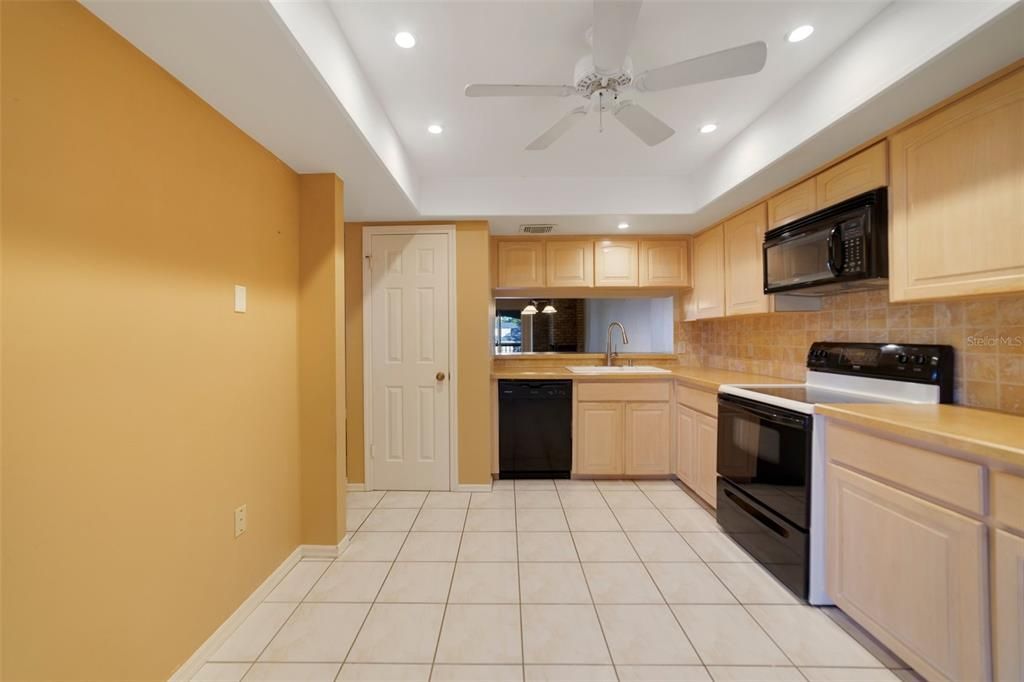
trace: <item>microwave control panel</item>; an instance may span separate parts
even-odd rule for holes
[[[840,269],[844,273],[857,273],[866,271],[865,261],[866,243],[865,231],[862,218],[847,220],[840,224],[838,233],[842,257]]]

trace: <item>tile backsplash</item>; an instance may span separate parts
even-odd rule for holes
[[[682,364],[757,373],[799,380],[804,378],[806,354],[812,341],[933,343],[953,345],[956,352],[955,403],[1024,415],[1024,294],[988,298],[919,303],[889,303],[886,289],[825,296],[821,312],[780,313],[676,323],[676,351]],[[676,309],[676,320],[682,320],[682,309]]]

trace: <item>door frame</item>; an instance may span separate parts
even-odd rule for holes
[[[371,238],[375,236],[392,235],[415,235],[438,234],[445,235],[448,240],[449,278],[448,315],[449,321],[448,366],[447,370],[449,385],[449,491],[459,491],[458,431],[457,388],[459,372],[455,366],[457,359],[456,252],[456,230],[454,224],[438,225],[405,225],[379,226],[363,225],[362,230],[362,284],[363,358],[364,445],[364,490],[375,490],[373,479],[373,461],[371,450],[371,438],[373,423],[372,383],[369,379],[372,375],[372,319],[370,261]]]

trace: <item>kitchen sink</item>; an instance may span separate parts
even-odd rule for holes
[[[634,366],[602,366],[568,366],[567,369],[576,374],[602,375],[613,374],[663,374],[670,373],[671,370],[659,367],[638,365]]]

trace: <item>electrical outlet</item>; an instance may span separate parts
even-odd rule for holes
[[[234,514],[234,534],[236,538],[245,532],[247,528],[247,505],[243,505],[235,509]]]

